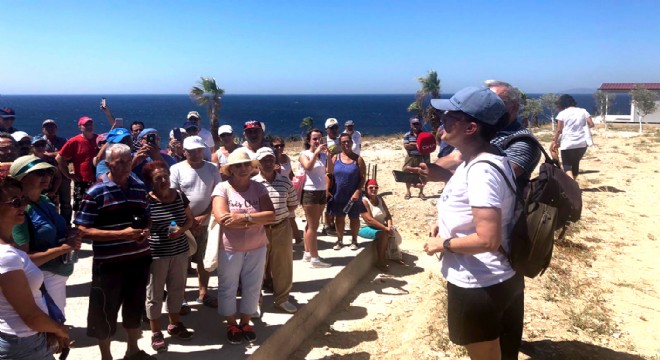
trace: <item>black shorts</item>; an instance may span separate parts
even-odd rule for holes
[[[572,172],[574,176],[577,176],[579,172],[579,164],[581,160],[586,153],[587,147],[582,148],[575,148],[571,149],[561,150],[562,166],[563,170]]]
[[[327,202],[326,191],[324,190],[315,191],[311,191],[303,190],[302,197],[302,205],[325,205]]]
[[[524,280],[522,275],[516,274],[515,276],[499,284],[483,288],[462,288],[447,282],[448,304],[448,324],[450,340],[459,345],[466,345],[474,343],[493,340],[501,337],[504,333],[511,334],[515,337],[522,336],[522,328],[524,312]]]
[[[127,329],[135,329],[141,326],[142,315],[145,309],[146,287],[148,283],[151,260],[151,256],[145,256],[140,258],[113,263],[93,264],[87,323],[87,336],[99,339],[107,339],[113,336],[116,331],[117,318],[120,306],[122,309],[123,327]]]

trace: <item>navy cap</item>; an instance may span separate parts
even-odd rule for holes
[[[16,116],[14,110],[10,108],[7,107],[3,109],[0,109],[0,118],[6,119],[4,118],[15,118]]]
[[[191,121],[187,121],[183,124],[182,128],[187,129],[193,128],[198,129],[199,129],[198,124],[197,126],[196,122]]]
[[[457,92],[449,99],[432,99],[431,104],[434,108],[444,111],[458,111],[463,112],[486,124],[495,126],[499,124],[498,120],[506,113],[506,107],[503,101],[491,90],[487,88],[471,87],[467,87]]]

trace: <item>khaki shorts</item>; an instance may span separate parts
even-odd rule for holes
[[[199,227],[191,231],[196,241],[197,245],[197,249],[196,253],[192,257],[192,262],[202,266],[203,268],[203,261],[205,254],[207,245],[208,235],[208,225],[200,225]]]

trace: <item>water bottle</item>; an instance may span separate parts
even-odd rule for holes
[[[76,263],[78,262],[78,250],[74,250],[72,251],[67,253],[61,256],[62,262],[63,263],[65,264]],[[75,238],[77,235],[77,230],[76,228],[72,228],[69,233],[68,237],[63,239],[62,239],[61,243],[64,243],[68,241],[68,239]]]
[[[346,214],[348,214],[352,208],[355,202],[356,201],[350,200],[343,209],[343,212]]]
[[[168,235],[171,235],[177,231],[178,229],[177,223],[175,221],[171,221],[170,225],[168,227]]]

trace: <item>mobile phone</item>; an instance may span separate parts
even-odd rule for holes
[[[115,118],[114,128],[123,128],[123,118]]]
[[[152,145],[152,146],[156,144],[156,134],[152,133],[146,135],[146,140],[148,144]]]
[[[423,183],[422,179],[421,178],[418,174],[414,174],[409,172],[394,170],[392,172],[394,176],[396,182],[400,182],[412,184],[419,184]]]
[[[173,136],[177,141],[182,142],[183,140],[180,128],[176,127],[177,128],[173,128],[172,133],[173,131]]]
[[[101,100],[101,105],[99,105],[103,108],[107,107],[106,106],[106,99],[104,96]]]

